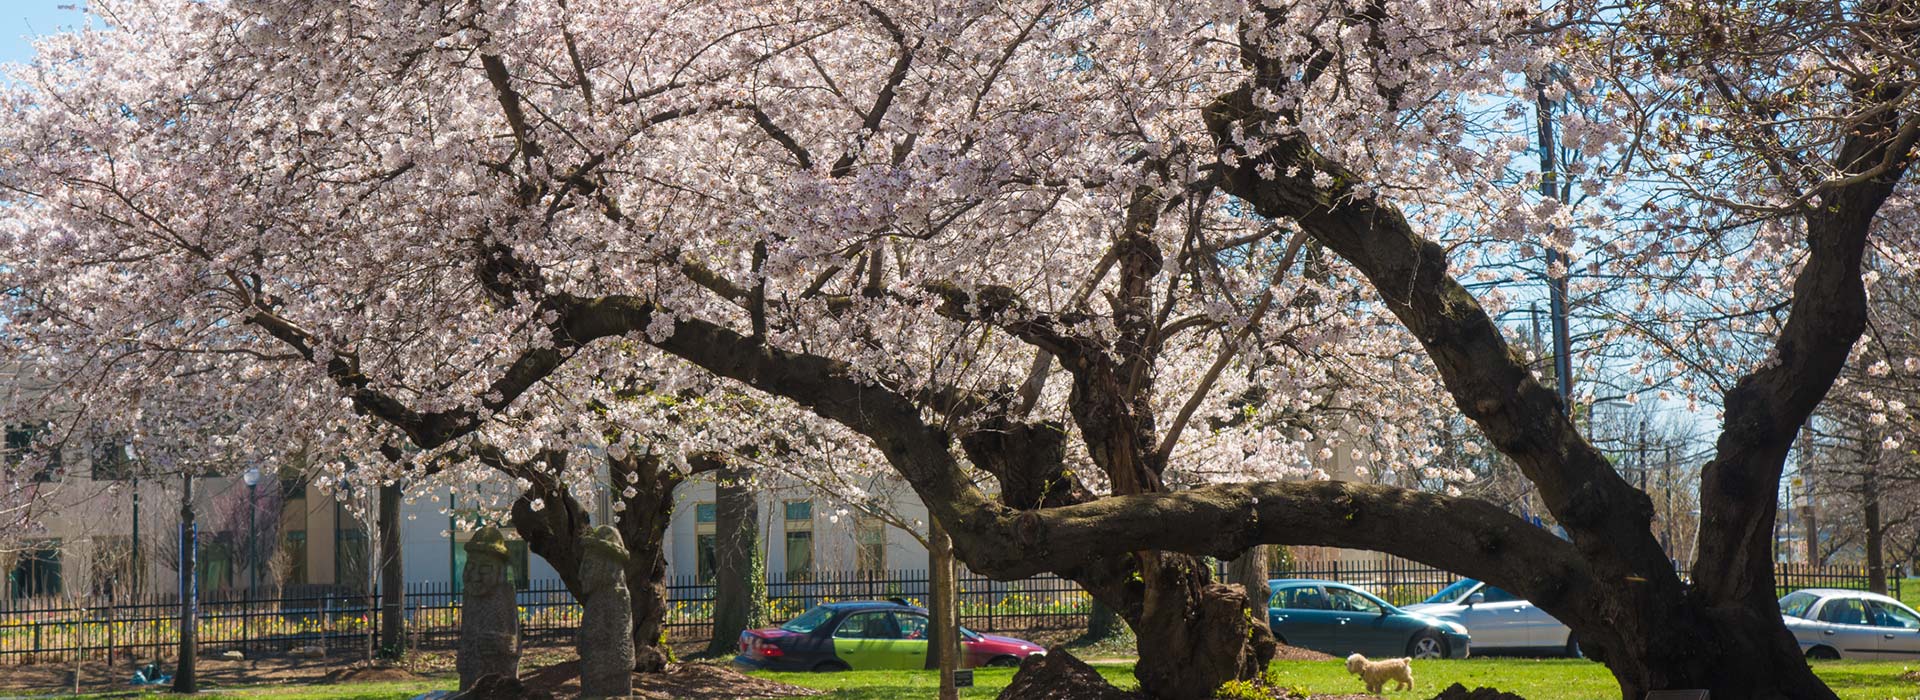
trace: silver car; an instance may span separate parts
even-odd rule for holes
[[[1807,659],[1850,659],[1909,660],[1920,659],[1920,614],[1891,597],[1863,591],[1835,589],[1807,589],[1790,593],[1778,601],[1786,626],[1794,634]]]
[[[1472,579],[1463,579],[1445,588],[1421,604],[1406,606],[1406,610],[1464,626],[1471,635],[1475,654],[1519,653],[1526,654],[1548,653],[1580,657],[1578,642],[1569,628],[1528,601],[1497,587]]]

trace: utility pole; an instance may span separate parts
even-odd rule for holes
[[[137,462],[137,453],[130,438],[122,446],[124,456],[127,461],[132,490],[131,497],[132,522],[130,555],[131,565],[131,591],[136,597],[143,592],[142,585],[144,574],[141,564],[140,501],[140,491],[139,468]]]
[[[172,688],[175,693],[197,693],[196,669],[197,637],[197,527],[193,505],[193,477],[190,468],[183,468],[183,486],[180,516],[179,596],[180,594],[178,660]]]
[[[1558,393],[1569,416],[1574,414],[1571,401],[1572,381],[1568,320],[1567,279],[1571,272],[1571,260],[1556,248],[1550,236],[1547,246],[1548,281],[1550,296],[1550,322],[1554,346],[1554,366]],[[1556,148],[1553,103],[1547,96],[1547,90],[1552,78],[1550,74],[1536,84],[1541,179],[1540,192],[1545,199],[1560,201],[1556,159]],[[1561,274],[1553,274],[1557,263]]]
[[[249,574],[249,585],[248,593],[251,598],[257,590],[259,562],[256,541],[256,515],[257,509],[256,490],[260,477],[260,470],[256,467],[251,467],[243,473],[242,478],[247,490],[248,516],[248,539],[247,562]]]
[[[1673,452],[1673,445],[1669,443],[1666,447],[1666,457],[1663,469],[1663,487],[1665,498],[1665,515],[1663,516],[1665,533],[1662,544],[1669,560],[1675,559],[1673,536],[1674,512],[1673,493],[1675,458]]]
[[[1636,458],[1639,468],[1639,488],[1644,494],[1648,489],[1648,480],[1649,466],[1647,462],[1647,441],[1648,431],[1647,420],[1643,417],[1640,423],[1639,435],[1636,446]]]

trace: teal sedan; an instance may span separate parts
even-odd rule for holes
[[[1336,582],[1304,579],[1281,579],[1270,581],[1269,623],[1274,634],[1282,643],[1343,657],[1356,652],[1371,658],[1464,658],[1470,654],[1470,638],[1466,629],[1459,624],[1400,609],[1362,590]]]

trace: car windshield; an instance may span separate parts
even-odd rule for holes
[[[1426,604],[1442,604],[1455,602],[1469,590],[1480,583],[1477,579],[1463,579],[1448,586],[1422,602]]]
[[[1810,607],[1818,600],[1818,596],[1804,591],[1797,591],[1781,598],[1779,602],[1780,612],[1786,616],[1807,619]]]
[[[832,617],[833,611],[823,606],[815,608],[779,627],[787,631],[805,634],[812,632]]]

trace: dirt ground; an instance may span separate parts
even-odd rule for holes
[[[634,674],[634,688],[636,696],[668,698],[679,700],[727,700],[744,697],[769,698],[819,696],[822,691],[751,677],[717,663],[672,664],[664,674]],[[550,691],[559,697],[573,696],[579,692],[578,662],[572,660],[540,668],[524,675],[523,680],[528,686]]]
[[[275,683],[334,683],[352,681],[395,681],[422,678],[422,674],[404,667],[370,666],[345,654],[312,659],[281,657],[236,661],[204,656],[197,661],[197,674],[202,682],[215,686],[253,685]],[[74,690],[75,667],[71,663],[0,666],[0,691],[25,691]],[[91,660],[81,665],[79,691],[84,692],[125,690],[135,670],[143,664],[122,659],[110,665],[103,660]],[[170,660],[160,663],[170,673],[173,665]]]
[[[202,682],[214,687],[272,684],[332,684],[352,682],[403,681],[452,676],[456,671],[453,651],[413,652],[398,664],[368,664],[357,651],[335,651],[324,658],[308,659],[277,656],[232,662],[213,654],[199,658],[197,670]],[[716,663],[676,664],[667,674],[635,674],[635,686],[640,695],[705,700],[744,697],[800,697],[818,695],[820,691],[753,678]],[[578,692],[578,673],[573,650],[565,647],[537,647],[524,650],[521,662],[523,678],[533,687],[550,690],[562,698]],[[73,691],[75,667],[70,663],[0,665],[0,696],[10,691]],[[123,657],[112,664],[92,659],[81,665],[79,692],[124,690],[135,669],[150,659],[131,660]],[[172,659],[158,660],[171,673]]]

